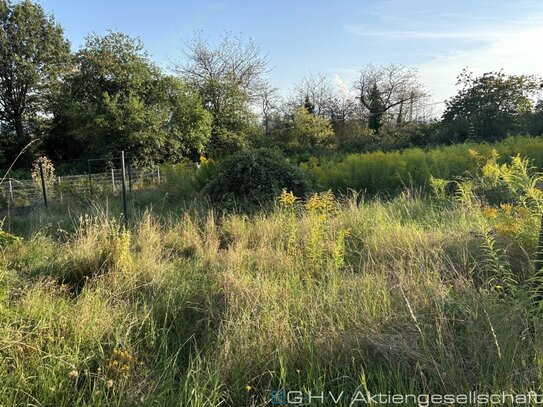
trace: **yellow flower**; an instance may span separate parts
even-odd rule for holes
[[[246,392],[248,392],[252,390],[252,387],[250,385],[246,385],[244,389],[245,389]]]
[[[496,208],[488,207],[484,207],[482,213],[483,211],[483,216],[489,219],[494,219],[496,218],[498,213]]]
[[[109,388],[113,387],[113,381],[114,380],[110,379],[106,382],[106,387]]]
[[[325,213],[333,211],[336,207],[336,203],[332,191],[328,189],[328,191],[321,193],[316,193],[312,195],[306,202],[304,206],[309,212],[318,212]]]
[[[505,214],[511,214],[511,213],[513,209],[513,205],[506,203],[502,203],[504,204],[500,204],[500,208],[502,209]]]
[[[294,195],[293,192],[289,192],[285,189],[283,189],[281,194],[278,199],[281,205],[285,207],[293,206],[299,199],[299,198]]]

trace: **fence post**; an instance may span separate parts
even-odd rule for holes
[[[59,197],[61,202],[63,201],[63,197],[61,183],[61,176],[58,176],[57,179],[58,185]]]
[[[12,206],[14,202],[13,193],[12,182],[10,178],[9,182],[9,186],[10,202]]]
[[[129,187],[129,191],[132,192],[132,178],[131,165],[129,162],[128,167],[128,171]]]
[[[114,170],[112,167],[111,172],[112,186],[113,194],[117,193],[116,192],[115,179],[114,174]]]
[[[39,160],[39,167],[41,182],[42,186],[43,196],[45,207],[49,206],[48,205],[47,197],[46,186],[43,171],[43,164],[42,160]]]
[[[125,164],[125,160],[124,151],[121,151],[121,164],[122,192],[123,214],[124,221],[126,228],[128,225],[127,207],[126,198],[126,185]]]
[[[160,167],[157,166],[157,181],[160,186],[161,180]]]
[[[93,195],[92,179],[91,174],[91,164],[89,159],[88,162],[88,172],[89,184],[90,194]]]

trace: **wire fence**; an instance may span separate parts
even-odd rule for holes
[[[41,180],[7,178],[0,187],[0,195],[5,206],[18,207],[45,205],[47,200],[52,202],[57,201],[61,202],[68,199],[77,198],[90,198],[95,195],[108,194],[117,195],[122,194],[122,168],[114,168],[101,173],[57,176],[53,179],[45,180],[46,199],[44,195]],[[125,175],[126,188],[130,191],[138,189],[152,188],[164,181],[160,168],[150,169],[129,169]]]

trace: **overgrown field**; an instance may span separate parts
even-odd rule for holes
[[[284,190],[272,210],[252,214],[221,214],[194,206],[182,211],[166,209],[164,201],[146,209],[134,210],[127,230],[114,213],[97,205],[87,210],[90,215],[67,214],[65,206],[10,219],[10,228],[17,237],[2,231],[0,269],[0,406],[148,405],[177,406],[258,406],[271,404],[280,390],[332,394],[339,405],[350,405],[349,394],[516,393],[543,392],[543,358],[540,278],[534,270],[542,197],[537,187],[542,176],[530,172],[527,162],[519,158],[501,166],[494,152],[488,158],[473,154],[481,169],[479,175],[455,184],[454,195],[447,195],[447,181],[433,178],[434,195],[423,197],[408,189],[392,200],[365,199],[362,195],[336,196],[327,191],[301,200]],[[312,405],[337,405],[330,398]]]
[[[358,191],[364,191],[370,194],[388,193],[392,192],[396,193],[407,187],[412,188],[427,188],[430,176],[441,178],[451,179],[477,170],[477,163],[470,157],[469,150],[473,149],[487,155],[493,148],[500,153],[502,161],[506,161],[517,155],[530,159],[537,168],[543,168],[543,137],[512,136],[501,141],[493,143],[464,143],[425,150],[418,148],[411,148],[388,152],[372,152],[342,156],[329,160],[318,161],[314,159],[301,165],[302,169],[309,174],[313,182],[321,188],[345,191],[352,189]]]

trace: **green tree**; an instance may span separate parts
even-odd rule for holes
[[[315,106],[311,101],[308,95],[306,95],[305,98],[304,103],[304,107],[308,113],[313,114],[315,113]]]
[[[378,133],[383,123],[383,116],[385,113],[385,107],[383,102],[382,102],[380,93],[376,83],[371,86],[368,97],[368,112],[369,116],[368,123],[368,127]]]
[[[334,142],[334,132],[330,122],[328,119],[311,114],[306,108],[302,106],[296,109],[293,115],[292,121],[293,125],[291,131],[291,144],[304,148],[328,147]]]
[[[141,42],[122,33],[110,32],[104,36],[89,35],[85,44],[76,56],[77,69],[68,79],[56,104],[54,126],[47,145],[57,159],[68,159],[77,156],[114,156],[121,150],[126,150],[141,164],[166,161],[178,161],[182,155],[202,153],[209,137],[211,120],[210,116],[203,108],[200,97],[179,79],[162,75],[158,68],[150,62]]]
[[[488,72],[476,78],[472,72],[465,70],[458,76],[457,85],[461,85],[462,89],[453,97],[446,102],[446,108],[443,114],[442,121],[448,133],[449,137],[457,141],[462,141],[469,137],[484,140],[497,140],[512,132],[518,131],[521,117],[532,108],[532,96],[538,91],[539,85],[536,77],[523,75],[507,75],[502,72]]]
[[[212,156],[220,156],[242,148],[246,145],[250,134],[256,131],[258,120],[252,109],[252,103],[257,101],[261,92],[263,84],[263,76],[267,68],[267,59],[260,54],[259,46],[251,40],[245,40],[241,37],[234,37],[226,33],[219,44],[215,47],[208,43],[199,35],[195,36],[187,45],[186,54],[187,59],[184,65],[177,67],[179,74],[191,84],[202,96],[205,108],[213,115],[212,132],[209,149]]]
[[[12,133],[11,140],[3,140],[7,156],[14,156],[19,149],[29,141],[32,136],[30,129],[32,124],[46,117],[50,110],[51,96],[58,87],[59,79],[65,71],[68,65],[70,52],[69,44],[63,36],[63,30],[54,20],[52,16],[47,16],[42,7],[27,0],[17,3],[0,0],[0,119],[7,134]]]

